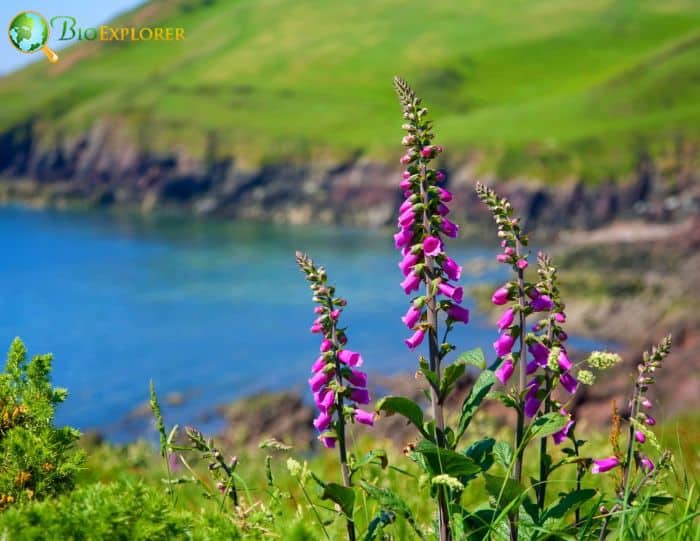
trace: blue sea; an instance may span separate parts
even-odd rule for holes
[[[147,401],[149,380],[153,380],[161,397],[177,392],[185,401],[165,407],[167,424],[207,424],[216,406],[259,390],[304,389],[311,364],[317,356],[319,338],[308,331],[314,317],[310,291],[294,260],[295,249],[305,251],[326,268],[340,295],[349,300],[342,319],[348,327],[349,347],[362,353],[369,376],[415,370],[416,356],[402,344],[407,332],[400,319],[409,304],[398,284],[401,278],[390,232],[320,226],[296,227],[206,220],[184,217],[159,217],[95,212],[38,210],[8,206],[0,207],[0,346],[6,348],[15,336],[23,338],[31,354],[50,352],[54,354],[53,384],[69,389],[69,399],[58,409],[57,422],[85,430],[98,429],[114,442],[147,435],[151,425],[135,411]],[[450,254],[465,267],[464,287],[506,278],[506,269],[493,264],[497,243],[494,235],[482,244],[451,243]],[[472,311],[472,322],[452,334],[461,350],[479,346],[491,357],[496,331],[468,298],[466,304]]]

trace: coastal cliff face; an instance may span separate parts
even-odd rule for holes
[[[341,162],[321,161],[306,163],[280,162],[251,167],[240,164],[235,157],[217,157],[215,138],[209,141],[203,158],[195,158],[181,147],[165,154],[148,151],[148,141],[133,141],[118,130],[113,123],[99,121],[85,134],[77,137],[39,136],[35,124],[31,121],[16,126],[0,135],[0,199],[28,201],[53,207],[77,202],[99,207],[123,205],[149,212],[158,209],[176,209],[200,215],[273,221],[280,223],[330,223],[378,227],[392,223],[401,195],[397,187],[400,170],[398,166],[358,157]],[[448,186],[455,194],[455,217],[463,223],[480,222],[490,219],[472,190],[476,179],[487,182],[512,201],[531,225],[546,228],[595,228],[621,217],[642,217],[662,221],[681,218],[700,210],[700,173],[694,165],[695,149],[685,149],[672,164],[658,164],[643,156],[625,178],[611,178],[594,186],[573,178],[547,184],[533,179],[502,179],[476,174],[473,160],[447,164]]]

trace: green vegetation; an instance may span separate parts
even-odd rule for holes
[[[186,31],[185,42],[82,43],[63,51],[56,67],[41,61],[0,81],[0,131],[38,113],[49,145],[55,132],[67,134],[85,131],[97,119],[108,119],[140,145],[156,150],[170,149],[179,142],[201,157],[208,132],[218,133],[218,153],[234,153],[248,164],[285,157],[300,160],[347,157],[359,153],[386,160],[399,133],[393,120],[397,107],[387,84],[396,73],[407,77],[436,103],[434,114],[441,127],[441,142],[450,147],[449,159],[458,160],[470,151],[483,169],[507,178],[521,173],[552,180],[575,174],[593,183],[630,170],[643,152],[672,159],[698,141],[700,121],[700,62],[700,6],[692,0],[599,0],[583,3],[572,0],[535,0],[528,2],[458,2],[447,0],[410,4],[400,1],[317,2],[282,0],[241,0],[236,2],[185,0],[177,2],[152,2],[120,18],[115,24],[182,26]]]

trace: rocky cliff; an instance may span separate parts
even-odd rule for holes
[[[397,187],[400,169],[397,165],[355,157],[341,162],[321,161],[307,163],[279,162],[252,167],[244,165],[233,156],[219,157],[214,136],[210,137],[202,158],[195,158],[183,148],[175,148],[166,154],[148,151],[148,141],[130,138],[117,128],[117,122],[97,121],[87,133],[79,137],[39,136],[36,122],[28,121],[0,134],[0,197],[5,200],[20,199],[50,206],[82,201],[93,206],[127,205],[148,212],[158,208],[174,208],[202,215],[267,220],[283,223],[336,223],[377,227],[391,223],[401,195]],[[606,182],[591,186],[582,179],[570,178],[547,184],[531,179],[500,179],[476,174],[473,158],[445,164],[448,174],[448,187],[455,192],[455,217],[464,223],[490,219],[471,189],[477,179],[490,183],[511,200],[532,226],[556,228],[595,228],[620,217],[641,216],[656,220],[670,220],[698,212],[700,208],[700,171],[693,166],[695,152],[683,152],[673,163],[659,164],[643,156],[625,178],[611,178]]]

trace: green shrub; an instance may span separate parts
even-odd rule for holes
[[[83,462],[83,454],[73,447],[80,434],[76,429],[69,427],[55,428],[53,423],[56,406],[65,400],[67,393],[66,389],[55,388],[50,384],[51,355],[37,355],[27,362],[27,351],[21,340],[15,338],[9,350],[5,370],[0,376],[0,489],[0,511],[15,503],[49,497],[73,488],[75,474]]]

